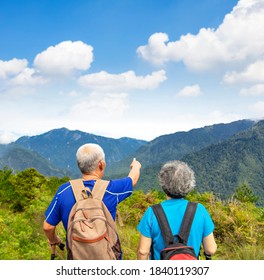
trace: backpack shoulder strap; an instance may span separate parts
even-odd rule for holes
[[[109,181],[105,180],[101,180],[101,179],[96,181],[94,186],[92,190],[92,194],[93,198],[95,198],[99,200],[102,200],[105,193],[107,187],[109,183]]]
[[[77,179],[73,180],[70,180],[70,184],[72,188],[76,201],[78,201],[88,197],[87,192],[88,190],[88,192],[92,193],[93,198],[95,198],[101,200],[102,200],[103,197],[107,187],[109,183],[109,181],[103,180],[98,180],[96,181],[94,186],[92,192],[90,190],[90,189],[85,187],[82,179]]]
[[[174,242],[174,238],[170,227],[165,213],[161,205],[160,204],[156,204],[152,206],[152,209],[156,217],[162,234],[165,244],[166,247]]]
[[[191,227],[194,217],[197,207],[197,203],[193,202],[188,202],[187,206],[183,219],[181,226],[180,231],[178,235],[180,241],[184,243],[186,245],[188,241],[188,239],[190,232]]]
[[[77,201],[81,200],[87,197],[88,196],[86,192],[88,190],[89,192],[89,189],[85,188],[84,184],[82,179],[76,179],[74,180],[70,180],[70,184],[72,188],[73,193],[76,200]]]

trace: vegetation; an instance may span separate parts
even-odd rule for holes
[[[41,260],[50,258],[50,253],[47,240],[42,230],[42,226],[45,211],[53,196],[58,187],[63,183],[69,180],[69,178],[45,177],[32,168],[15,173],[6,168],[0,171],[0,259],[5,260],[18,260],[23,259],[32,260],[37,259]],[[237,187],[234,194],[225,200],[222,200],[214,194],[210,192],[201,193],[195,192],[189,194],[188,199],[192,201],[197,201],[203,204],[208,210],[212,217],[215,224],[215,235],[219,249],[213,259],[238,259],[242,260],[255,259],[264,259],[264,254],[263,250],[264,242],[264,209],[255,205],[258,198],[247,184],[243,183]],[[141,190],[135,190],[131,196],[119,205],[117,222],[120,237],[122,242],[123,254],[123,259],[136,259],[136,254],[139,238],[139,234],[136,228],[143,214],[148,207],[165,199],[164,195],[160,192],[156,190],[150,190],[145,193]],[[61,224],[58,228],[58,235],[65,240],[65,233]],[[66,259],[66,253],[57,249],[57,258],[62,259]]]
[[[243,184],[249,185],[254,191],[255,195],[259,196],[258,205],[264,207],[264,187],[263,189],[264,173],[264,121],[260,121],[250,129],[241,132],[235,135],[226,141],[216,144],[210,146],[191,154],[187,155],[181,159],[188,163],[193,169],[196,175],[198,189],[202,192],[210,190],[215,193],[218,192],[225,199],[234,193],[236,186],[239,186]]]

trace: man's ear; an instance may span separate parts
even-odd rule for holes
[[[106,165],[106,162],[103,160],[102,159],[99,163],[99,166],[98,164],[100,171],[101,169],[101,171],[105,169]]]

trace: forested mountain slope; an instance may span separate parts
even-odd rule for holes
[[[52,164],[51,162],[36,152],[22,147],[14,143],[9,145],[2,145],[1,149],[0,164],[0,169],[7,167],[11,169],[15,172],[20,171],[33,167],[38,170],[42,174],[49,176],[59,176],[59,177],[67,175],[65,170],[60,169]]]
[[[178,132],[171,134],[158,137],[139,148],[132,156],[135,157],[141,162],[143,167],[146,168],[160,165],[167,161],[171,160],[180,159],[187,154],[193,153],[211,145],[222,141],[228,139],[238,132],[245,130],[253,126],[255,122],[251,120],[242,120],[224,124],[217,124],[210,126],[206,126],[202,128],[194,129],[187,132]],[[132,157],[131,156],[111,165],[107,174],[118,174],[126,172]]]
[[[244,182],[248,183],[254,191],[257,194],[264,199],[264,121],[259,121],[257,124],[245,131],[239,133],[235,135],[230,139],[218,144],[212,145],[197,152],[185,156],[181,160],[188,162],[195,172],[197,179],[197,184],[200,190],[210,190],[217,194],[219,193],[226,197],[234,192],[235,187]]]

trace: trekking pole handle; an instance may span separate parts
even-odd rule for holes
[[[204,253],[204,255],[206,259],[207,260],[211,260],[212,258],[212,256],[208,254]]]
[[[65,247],[65,244],[61,242],[59,243],[49,243],[49,244],[51,248],[52,253],[51,254],[51,260],[55,260],[56,256],[56,245],[61,249],[59,250],[63,251]]]
[[[61,251],[63,251],[65,247],[65,244],[63,243],[61,243],[58,245]]]

